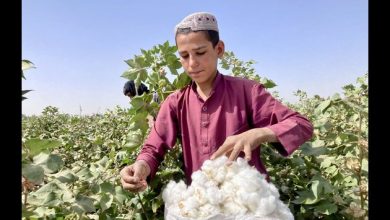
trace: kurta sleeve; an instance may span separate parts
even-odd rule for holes
[[[310,121],[306,117],[284,105],[276,99],[260,84],[253,84],[251,95],[252,101],[252,112],[254,127],[267,127],[275,133],[279,141],[278,143],[271,143],[282,156],[288,156],[294,152],[300,146],[312,137],[313,131],[313,127]]]
[[[161,162],[164,158],[165,153],[175,145],[176,141],[178,128],[177,117],[175,106],[176,100],[174,94],[170,94],[162,103],[155,122],[153,127],[140,152],[136,160],[143,160],[147,162],[150,167],[151,171],[149,178],[150,180],[153,179],[156,173]]]

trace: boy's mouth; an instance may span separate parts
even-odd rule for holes
[[[200,73],[201,72],[203,71],[192,71],[188,73],[191,75],[196,75]]]

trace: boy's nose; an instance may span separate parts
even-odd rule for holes
[[[194,56],[190,56],[189,65],[192,67],[196,67],[198,65],[198,61],[197,60]]]

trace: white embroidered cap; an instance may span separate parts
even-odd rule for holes
[[[210,30],[219,31],[217,21],[215,16],[210,13],[206,12],[196,12],[185,17],[180,23],[176,25],[175,29],[175,33],[176,35],[178,29],[184,29],[188,28],[192,31]]]

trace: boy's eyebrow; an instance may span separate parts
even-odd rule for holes
[[[202,45],[204,46],[200,46],[191,50],[196,51],[207,47],[207,45]],[[178,51],[179,53],[183,53],[187,51]]]

